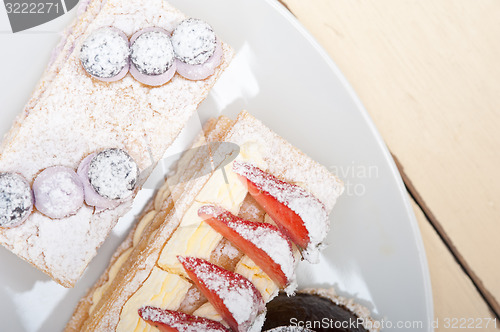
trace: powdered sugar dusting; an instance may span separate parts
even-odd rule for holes
[[[265,221],[265,211],[257,203],[253,197],[249,194],[247,194],[238,214],[238,216],[244,219],[252,221],[259,222]]]
[[[248,330],[248,332],[258,332],[262,331],[262,327],[263,327],[265,321],[266,315],[265,313],[262,313],[257,316]]]
[[[189,289],[184,296],[184,298],[179,306],[178,311],[180,311],[186,313],[191,314],[199,308],[201,303],[206,303],[207,301],[203,294],[201,292],[197,287],[193,285],[193,286],[189,288]]]
[[[292,279],[294,272],[294,260],[289,242],[276,230],[272,230],[269,228],[258,228],[254,229],[249,227],[246,225],[233,222],[229,222],[228,225],[239,233],[243,237],[254,244],[260,249],[267,253],[271,259],[280,265],[282,271],[288,279]]]
[[[265,162],[266,166],[261,165],[263,170],[289,183],[294,183],[299,185],[319,199],[324,205],[328,213],[332,210],[338,197],[342,194],[344,187],[342,182],[326,168],[303,153],[284,139],[275,133],[258,120],[245,111],[242,111],[239,115],[235,125],[227,136],[226,140],[241,146],[249,142],[251,142],[260,147],[260,154]]]
[[[312,330],[298,326],[281,326],[265,331],[268,332],[314,332]]]
[[[295,261],[293,255],[291,243],[288,240],[278,229],[271,225],[267,224],[256,224],[255,228],[246,223],[242,223],[240,218],[232,217],[224,217],[229,213],[220,207],[210,205],[206,205],[198,210],[202,213],[216,217],[226,219],[225,224],[236,232],[242,237],[266,253],[273,261],[279,265],[283,273],[289,281],[294,279],[294,273]]]
[[[329,212],[332,208],[338,195],[342,192],[342,183],[323,167],[309,158],[285,141],[247,113],[243,112],[239,117],[234,126],[224,140],[242,145],[248,142],[256,142],[262,149],[262,155],[267,162],[266,170],[288,181],[299,181],[304,188],[312,193],[324,203]],[[150,239],[150,245],[156,245],[166,242],[180,221],[178,217],[183,215],[203,186],[207,181],[209,176],[202,172],[197,176],[189,175],[185,180],[191,179],[189,188],[180,190],[175,194],[177,214],[169,215],[166,219],[163,229]],[[117,324],[122,306],[137,289],[144,283],[158,255],[154,254],[152,258],[148,257],[147,262],[137,261],[140,266],[139,270],[130,272],[134,279],[128,282],[124,288],[115,290],[111,311],[107,311],[103,319],[99,318],[99,325],[113,330]],[[217,126],[225,127],[224,134],[227,128],[227,118],[223,117],[226,124],[219,122]],[[189,174],[190,168],[185,168]],[[93,323],[97,323],[93,316]],[[180,165],[188,165],[188,162]]]
[[[22,223],[31,212],[33,205],[33,195],[30,187],[26,180],[19,175],[14,173],[0,173],[0,227],[13,227]]]
[[[37,176],[33,184],[33,190],[35,197],[35,206],[39,211],[52,218],[62,218],[76,213],[80,209],[83,204],[84,198],[84,194],[83,185],[75,171],[69,168],[60,166],[55,166],[45,170]]]
[[[102,151],[95,155],[90,162],[88,174],[89,181],[94,190],[100,195],[108,199],[119,200],[127,198],[131,196],[136,186],[139,174],[139,170],[137,165],[133,159],[124,150],[112,148]]]
[[[141,73],[148,75],[159,75],[164,73],[174,64],[174,53],[170,39],[166,32],[158,31],[149,31],[140,35],[133,43],[131,47],[131,61]]]
[[[86,39],[81,48],[80,55],[80,59],[84,68],[90,75],[100,78],[110,78],[119,74],[128,63],[129,53],[128,41],[115,29],[109,27],[105,27],[95,31]]]
[[[236,258],[239,254],[239,252],[236,247],[227,245],[223,247],[221,251],[221,254],[230,259],[232,259]]]
[[[203,260],[194,259],[189,257],[187,258],[179,258],[182,263],[188,262],[190,268],[202,284],[211,292],[216,294],[221,299],[225,306],[237,323],[240,328],[241,325],[241,331],[245,331],[257,316],[260,313],[265,309],[264,303],[260,294],[253,284],[245,278],[241,276],[225,270]]]
[[[218,322],[207,319],[186,314],[179,311],[173,312],[169,310],[162,310],[151,306],[141,307],[139,311],[141,316],[144,320],[153,322],[154,323],[162,323],[181,332],[198,332],[202,331],[209,332],[230,332],[223,325]]]
[[[329,229],[329,221],[327,212],[323,204],[315,197],[300,187],[280,180],[273,176],[250,164],[250,163],[235,161],[233,164],[233,170],[238,174],[246,178],[256,185],[259,189],[268,193],[297,214],[303,221],[308,233],[310,241],[308,247],[305,252],[311,255],[326,236]]]
[[[237,258],[240,254],[239,250],[235,247],[229,242],[226,242],[222,245],[218,245],[218,246],[214,251],[212,254],[212,257],[217,260],[221,258],[222,257],[227,258],[231,260]]]
[[[37,212],[32,213],[27,222],[18,227],[4,230],[0,234],[0,239],[7,238],[11,239],[12,246],[8,248],[16,254],[20,254],[28,260],[43,262],[40,267],[44,271],[48,272],[50,266],[50,271],[64,271],[64,275],[58,275],[56,281],[68,287],[83,273],[85,267],[95,254],[95,248],[99,247],[111,230],[114,221],[130,209],[131,202],[126,202],[115,209],[104,211],[97,215],[92,214],[94,209],[84,205],[75,215],[58,220],[57,222]],[[26,233],[33,234],[25,239]],[[84,246],[81,239],[86,239]],[[88,234],[96,234],[90,238]]]
[[[137,163],[140,169],[151,167],[151,159],[160,160],[168,146],[172,143],[229,62],[233,52],[227,44],[223,44],[224,55],[222,64],[212,76],[203,81],[191,81],[176,75],[169,83],[157,88],[148,88],[128,75],[121,80],[113,83],[99,82],[89,76],[82,67],[79,57],[82,43],[91,33],[99,28],[113,26],[130,36],[140,29],[156,26],[171,32],[186,16],[165,1],[152,0],[145,3],[141,0],[108,0],[102,3],[92,0],[88,12],[73,27],[64,51],[44,75],[40,85],[0,147],[0,171],[18,172],[31,182],[40,171],[51,166],[61,165],[76,169],[83,158],[91,153],[110,147],[125,149]],[[96,213],[90,208],[84,206],[75,216],[55,221],[38,213],[32,213],[24,224],[12,229],[0,229],[0,243],[51,276],[63,285],[72,286],[84,269],[119,218],[129,210],[131,201],[126,201],[116,208]]]
[[[141,316],[144,320],[148,320],[154,322],[161,322],[166,324],[170,326],[175,323],[179,321],[181,317],[185,318],[189,315],[179,312],[178,313],[178,318],[173,315],[168,315],[164,310],[159,310],[155,307],[147,306],[141,308],[140,311]]]
[[[198,19],[189,18],[180,23],[175,29],[172,35],[172,42],[176,56],[182,62],[192,65],[197,65],[205,63],[214,53],[216,48],[216,35],[210,25],[203,21]]]

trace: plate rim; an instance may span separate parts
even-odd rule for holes
[[[323,47],[319,43],[315,38],[280,0],[263,0],[289,22],[307,41],[322,58],[333,73],[338,79],[362,116],[375,140],[376,144],[380,147],[384,159],[389,167],[391,173],[397,184],[398,193],[404,203],[405,212],[410,224],[410,228],[414,236],[420,264],[425,295],[425,308],[426,314],[429,323],[434,320],[434,310],[433,295],[430,277],[429,267],[422,236],[417,220],[409,199],[409,195],[407,191],[401,175],[391,154],[386,144],[371,117],[353,88],[338,66]],[[434,331],[430,323],[427,330]]]
[[[269,6],[269,9],[274,10],[290,24],[312,47],[325,62],[342,86],[344,90],[360,113],[375,140],[376,145],[381,149],[383,159],[387,162],[388,167],[397,185],[398,196],[402,198],[405,214],[410,223],[410,229],[415,241],[423,284],[425,300],[425,307],[424,311],[429,323],[434,320],[434,308],[431,283],[428,263],[421,233],[403,181],[395,162],[387,146],[366,109],[349,82],[331,57],[315,38],[280,0],[265,0],[264,3]],[[424,326],[429,331],[434,331],[430,323],[429,326]]]

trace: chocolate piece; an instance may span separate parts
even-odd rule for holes
[[[33,190],[35,198],[35,205],[38,211],[51,218],[57,219],[66,217],[74,214],[80,209],[83,204],[84,198],[84,191],[82,183],[80,179],[74,170],[70,168],[61,166],[55,166],[46,169],[37,176],[33,184]]]
[[[112,200],[122,200],[131,196],[135,188],[138,179],[139,171],[138,167],[134,160],[124,151],[120,149],[113,148],[99,152],[90,162],[88,173],[89,182],[96,193],[105,198]]]
[[[10,228],[11,227],[15,227],[23,223],[27,219],[31,212],[33,207],[33,195],[29,184],[21,175],[14,173],[0,173],[0,227]]]
[[[283,326],[298,325],[318,331],[360,332],[364,332],[368,331],[358,321],[358,316],[343,305],[334,303],[330,299],[313,294],[302,293],[298,293],[294,296],[289,297],[284,294],[279,294],[277,297],[267,304],[267,315],[263,330]],[[351,329],[351,322],[353,322],[355,327]],[[316,321],[316,325],[307,325],[314,324]]]
[[[140,34],[132,38],[131,53],[131,59],[132,63],[140,73],[147,75],[160,75],[168,71],[174,63],[174,53],[170,39],[167,33],[163,29],[157,28],[151,28],[140,32]]]
[[[129,53],[130,53],[128,41],[126,37],[122,32],[115,28],[105,27],[95,31],[86,39],[82,45],[80,55],[80,59],[83,67],[91,76],[108,81],[120,79],[125,76],[129,65]]]
[[[204,64],[215,52],[217,44],[217,39],[212,27],[205,22],[198,19],[190,18],[183,21],[177,26],[172,34],[172,45],[177,59],[187,64],[194,65]]]

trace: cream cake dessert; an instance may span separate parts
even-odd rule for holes
[[[30,100],[2,141],[0,148],[0,244],[47,274],[63,286],[73,287],[119,218],[129,211],[135,196],[157,163],[204,99],[231,59],[233,52],[207,22],[186,16],[164,0],[92,0],[81,2],[77,18],[65,33]]]
[[[302,258],[315,263],[329,229],[329,215],[343,190],[343,183],[325,168],[294,147],[245,111],[234,121],[224,117],[209,121],[191,149],[181,157],[175,170],[159,190],[126,240],[118,249],[104,274],[78,305],[65,331],[260,331],[265,319],[266,305],[282,290],[292,295],[297,287],[295,280],[295,266]]]

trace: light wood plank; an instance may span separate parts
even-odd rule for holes
[[[500,255],[500,178],[497,174],[500,160],[500,0],[379,0],[375,1],[347,0],[283,0],[289,8],[326,49],[351,83],[376,123],[393,154],[398,158],[418,192],[455,248],[498,313],[500,313],[500,265],[497,260]]]
[[[446,247],[423,213],[419,206],[412,200],[414,210],[418,221],[425,247],[428,261],[433,291],[434,308],[436,327],[435,331],[439,331],[452,330],[445,328],[446,319],[459,319],[463,318],[468,319],[483,319],[481,326],[481,331],[497,331],[492,320],[486,329],[487,319],[495,319],[487,305],[478,292],[476,288]],[[497,321],[497,327],[500,322]],[[477,323],[480,321],[473,321]]]

